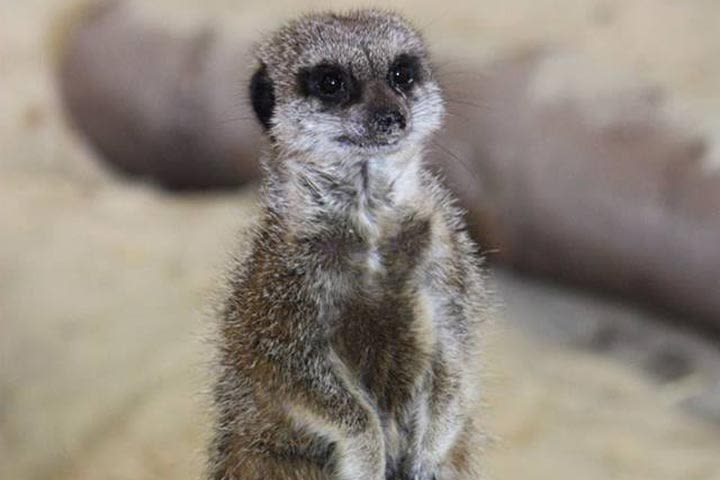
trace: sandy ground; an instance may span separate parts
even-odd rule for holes
[[[199,479],[207,421],[204,391],[208,383],[207,309],[237,232],[250,220],[255,197],[251,189],[234,194],[173,196],[146,186],[124,182],[102,168],[62,121],[52,87],[50,24],[71,3],[58,0],[0,0],[0,479]],[[637,336],[671,341],[646,313],[501,274],[497,284],[508,305],[488,336],[486,424],[495,441],[487,448],[488,471],[497,479],[593,479],[720,480],[720,430],[709,422],[678,407],[679,399],[711,378],[714,348],[697,339],[677,341],[700,351],[696,374],[662,382],[647,373],[642,352],[599,355],[596,342],[565,334],[602,319],[636,325]],[[606,0],[483,0],[439,7],[430,1],[397,3],[399,9],[411,12],[439,48],[467,49],[485,57],[548,42],[663,86],[708,129],[720,126],[720,35],[720,4],[715,0]],[[146,7],[167,23],[190,24],[200,15],[219,15],[235,34],[255,35],[298,7],[292,2],[246,2],[207,0],[200,8],[188,0],[159,0]],[[315,2],[316,8],[337,5],[341,2]]]

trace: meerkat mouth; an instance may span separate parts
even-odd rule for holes
[[[392,150],[400,144],[402,138],[380,139],[371,140],[354,138],[343,134],[342,136],[336,137],[335,141],[342,145],[360,148],[364,150],[373,151],[383,151]]]

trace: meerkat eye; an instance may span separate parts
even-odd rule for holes
[[[348,95],[350,79],[348,74],[340,66],[326,64],[322,64],[315,67],[301,71],[300,76],[300,86],[302,91],[305,95],[317,97],[324,102],[332,104],[337,103],[341,103],[347,99]]]
[[[322,77],[319,82],[319,89],[320,93],[326,96],[334,96],[344,88],[344,81],[341,75],[337,72],[326,72]]]
[[[389,70],[387,79],[389,84],[394,88],[398,89],[404,92],[408,92],[420,79],[420,69],[419,60],[414,56],[403,54],[398,57],[393,63]]]
[[[392,83],[397,86],[403,87],[407,87],[411,85],[414,81],[414,73],[411,68],[407,65],[398,65],[391,71],[392,79]]]

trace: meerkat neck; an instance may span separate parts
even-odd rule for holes
[[[373,236],[378,235],[379,219],[389,220],[395,215],[406,215],[418,209],[428,201],[428,196],[423,194],[422,167],[419,151],[403,151],[398,154],[347,159],[333,163],[333,167],[319,166],[310,159],[295,158],[280,163],[284,168],[271,173],[269,180],[271,194],[269,199],[271,208],[283,216],[291,228],[301,230],[313,230],[325,228],[328,223],[346,223],[364,233]]]

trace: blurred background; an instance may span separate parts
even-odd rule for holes
[[[426,34],[448,96],[447,130],[433,145],[429,155],[466,207],[474,236],[488,253],[501,306],[487,335],[485,424],[491,441],[483,447],[490,479],[720,480],[720,24],[720,2],[713,0],[492,0],[434,2],[422,0],[382,3],[407,15]],[[116,2],[102,6],[70,0],[0,0],[0,479],[200,479],[209,417],[207,397],[211,348],[207,341],[213,297],[236,239],[255,211],[258,151],[264,145],[244,98],[251,43],[289,17],[308,10],[356,7],[369,4],[344,1],[167,0]]]

